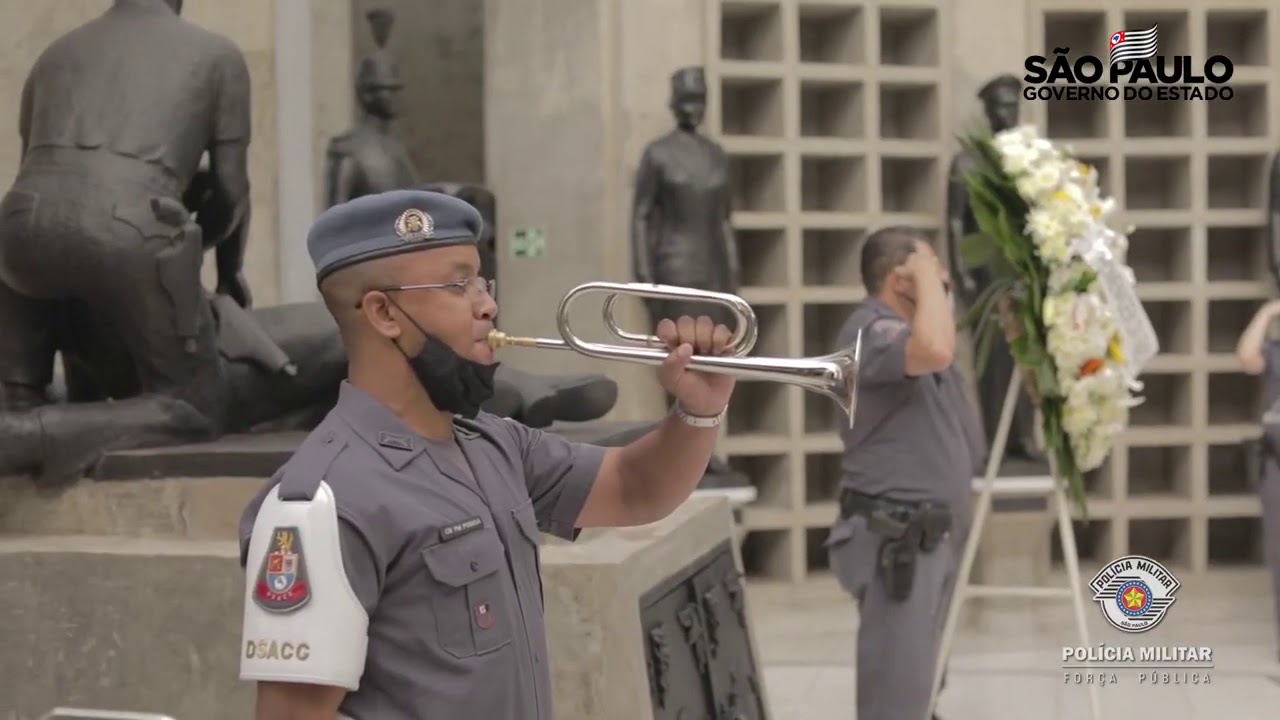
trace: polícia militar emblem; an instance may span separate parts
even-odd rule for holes
[[[430,215],[418,209],[410,208],[402,213],[396,220],[395,229],[398,236],[405,242],[427,239],[433,235],[434,229],[434,222]]]
[[[1093,599],[1098,602],[1107,621],[1114,627],[1124,632],[1133,633],[1145,632],[1156,626],[1163,618],[1175,599],[1174,594],[1181,584],[1170,571],[1157,561],[1144,556],[1131,555],[1119,558],[1106,566],[1089,582],[1094,593]]]
[[[256,604],[267,612],[286,613],[300,609],[310,598],[310,587],[300,534],[297,527],[277,527],[272,531],[271,542],[255,583],[253,597]]]

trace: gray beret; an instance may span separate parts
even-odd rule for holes
[[[483,220],[478,210],[463,200],[442,193],[414,190],[395,190],[377,194],[362,196],[326,209],[314,222],[307,238],[308,250],[316,270],[317,282],[338,269],[381,257],[461,244],[475,244],[483,228]]]

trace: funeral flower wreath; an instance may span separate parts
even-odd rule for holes
[[[1155,352],[1155,334],[1136,297],[1133,271],[1124,263],[1129,240],[1112,225],[1117,202],[1101,193],[1097,171],[1038,134],[1034,126],[1023,126],[996,133],[977,132],[960,140],[976,164],[963,178],[979,230],[962,240],[962,255],[971,267],[988,267],[995,280],[970,308],[963,322],[973,331],[977,368],[984,369],[996,332],[1003,332],[1039,415],[1045,450],[1072,500],[1085,511],[1084,474],[1102,465],[1119,433],[1127,427],[1130,409],[1141,402],[1137,371]]]

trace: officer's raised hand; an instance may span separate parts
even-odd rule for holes
[[[928,277],[928,274],[936,275],[945,287],[949,284],[949,277],[946,269],[942,264],[937,256],[930,251],[916,250],[908,256],[901,266],[895,269],[895,273],[907,280],[915,282]]]
[[[727,405],[736,380],[730,375],[699,372],[689,369],[690,359],[695,355],[723,355],[733,334],[727,326],[714,324],[709,316],[692,317],[682,316],[676,322],[665,318],[657,325],[656,334],[671,352],[660,368],[659,376],[663,388],[675,398],[683,411],[695,416],[710,417],[719,415]]]

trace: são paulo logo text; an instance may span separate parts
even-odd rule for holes
[[[1231,100],[1233,89],[1227,85],[1234,73],[1233,61],[1222,55],[1212,55],[1201,63],[1189,55],[1161,53],[1157,26],[1153,25],[1148,29],[1120,30],[1112,33],[1106,41],[1109,50],[1105,58],[1087,54],[1072,54],[1070,47],[1055,47],[1049,56],[1030,56],[1024,62],[1024,98],[1030,100],[1069,100],[1088,101],[1111,100]]]

